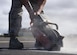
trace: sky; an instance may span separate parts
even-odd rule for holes
[[[77,0],[47,0],[46,4],[44,8],[45,15],[46,15],[51,22],[56,23],[58,24],[59,28],[59,30],[58,30],[62,35],[77,34]],[[8,31],[8,15],[10,10],[11,4],[11,0],[0,0],[0,33],[7,33]],[[22,18],[23,16],[22,21],[22,28],[28,28],[29,27],[29,23],[30,21],[28,13],[24,7],[23,8],[23,14]]]

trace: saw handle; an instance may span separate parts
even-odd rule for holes
[[[57,24],[48,22],[45,23],[55,25],[57,30],[59,29]]]

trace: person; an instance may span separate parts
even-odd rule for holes
[[[46,0],[12,0],[12,4],[11,9],[9,13],[9,29],[8,33],[10,37],[9,46],[10,49],[21,49],[25,46],[23,46],[23,42],[22,44],[16,37],[18,36],[19,31],[21,27],[22,15],[23,10],[22,9],[23,4],[24,5],[28,12],[30,16],[30,17],[32,23],[32,18],[33,20],[34,16],[40,14],[43,10],[43,8],[46,2]]]

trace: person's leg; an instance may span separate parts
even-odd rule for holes
[[[23,48],[23,44],[18,41],[18,39],[16,39],[16,36],[18,36],[19,31],[21,27],[22,16],[21,18],[22,14],[22,5],[19,0],[12,0],[12,4],[11,9],[9,15],[9,33],[10,39],[9,48],[13,48],[11,49],[16,48]]]
[[[33,0],[29,0],[32,6],[33,10],[36,12],[38,10],[38,6],[37,3],[35,3],[31,2]],[[43,47],[41,43],[36,39],[35,46],[36,48],[40,48]],[[37,37],[34,32],[33,35],[35,37]],[[43,11],[40,13],[45,13]],[[32,19],[33,19],[33,18],[32,17]],[[36,32],[36,31],[35,30],[35,32]]]

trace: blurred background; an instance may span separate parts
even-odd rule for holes
[[[47,2],[44,8],[44,11],[46,15],[47,15],[49,20],[51,20],[51,22],[57,23],[59,26],[59,31],[62,35],[77,34],[76,30],[77,32],[77,0],[47,0]],[[5,33],[9,32],[8,31],[8,16],[11,6],[11,0],[0,0],[0,34]],[[28,14],[28,13],[24,7],[23,5],[23,14],[22,18],[23,16],[22,23],[22,28],[28,28],[29,26],[30,20]]]
[[[45,16],[46,14],[48,18],[51,22],[56,23],[58,24],[59,28],[59,30],[58,30],[60,34],[66,37],[63,41],[64,41],[64,47],[63,49],[62,47],[63,51],[70,50],[76,50],[77,52],[77,44],[76,46],[77,42],[76,39],[77,41],[77,0],[47,0],[47,2],[44,8]],[[0,0],[0,34],[7,33],[8,33],[8,16],[11,6],[11,0]],[[29,32],[27,29],[27,28],[31,26],[29,24],[30,22],[29,15],[25,8],[24,7],[23,5],[23,9],[22,24],[22,31],[21,31],[23,35],[23,32],[26,32],[24,30],[28,31]]]
[[[57,23],[59,26],[59,31],[62,35],[77,34],[76,30],[77,32],[77,0],[47,0],[47,2],[44,8],[44,11],[46,15],[47,15],[49,20],[51,20],[51,22]],[[8,16],[11,6],[11,0],[0,0],[0,33],[7,33],[8,31]],[[28,14],[28,13],[24,7],[23,5],[23,14],[22,18],[23,16],[22,23],[22,28],[28,28],[29,26],[30,20]]]

